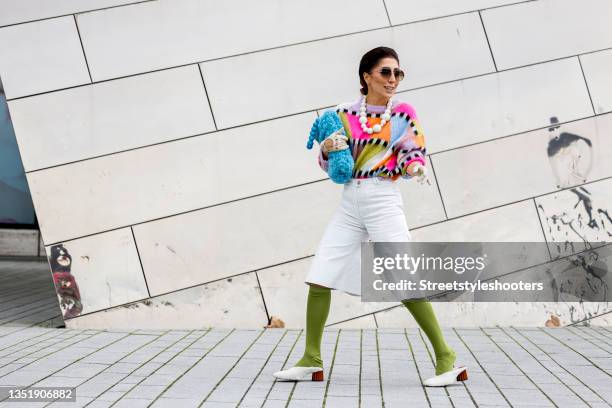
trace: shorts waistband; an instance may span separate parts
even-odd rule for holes
[[[389,185],[393,185],[396,183],[392,179],[379,177],[373,177],[369,178],[365,178],[359,179],[353,178],[348,182],[344,185],[347,186],[354,187],[364,185],[377,185],[382,184]]]

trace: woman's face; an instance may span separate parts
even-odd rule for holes
[[[399,84],[399,79],[394,74],[390,75],[385,78],[380,72],[382,68],[389,68],[393,72],[397,69],[399,69],[398,61],[391,57],[387,57],[380,60],[376,66],[372,69],[370,73],[364,73],[363,75],[368,87],[368,100],[377,99],[387,99],[392,97],[396,91]]]

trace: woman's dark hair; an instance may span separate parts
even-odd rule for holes
[[[362,95],[366,95],[368,92],[368,87],[363,77],[363,73],[368,72],[368,73],[378,64],[381,59],[389,57],[395,59],[399,63],[399,58],[395,50],[391,48],[382,46],[373,49],[364,54],[361,59],[359,66],[359,76],[361,87],[360,91]]]

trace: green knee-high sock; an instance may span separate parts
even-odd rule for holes
[[[296,366],[305,367],[323,367],[323,362],[321,356],[321,344],[325,323],[329,313],[331,298],[331,291],[329,288],[317,287],[310,285],[307,302],[306,323],[306,343],[304,355],[296,364]]]
[[[402,302],[411,313],[422,330],[424,331],[432,345],[436,356],[436,375],[438,375],[451,370],[456,359],[456,355],[454,351],[445,341],[436,317],[430,302],[426,300],[419,299],[417,300],[404,300]]]

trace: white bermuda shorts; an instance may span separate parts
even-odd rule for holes
[[[315,255],[305,282],[340,290],[352,295],[361,296],[361,242],[371,241],[378,242],[408,242],[412,240],[406,221],[401,194],[398,186],[395,182],[380,178],[370,178],[368,179],[353,179],[344,186],[341,203],[327,227]]]

